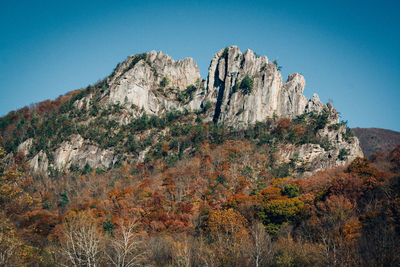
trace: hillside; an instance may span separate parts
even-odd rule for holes
[[[363,151],[364,155],[368,158],[374,154],[381,152],[387,152],[393,150],[396,146],[400,145],[400,132],[385,129],[375,128],[353,128],[354,133],[358,138],[360,142],[360,145]]]
[[[159,51],[130,56],[105,79],[94,85],[12,112],[0,119],[1,144],[0,149],[0,258],[5,266],[394,266],[400,265],[398,244],[400,240],[400,147],[369,160],[364,158],[357,138],[344,122],[339,121],[337,110],[330,104],[323,104],[315,94],[311,100],[303,96],[305,80],[300,74],[291,74],[284,83],[276,64],[248,49],[244,54],[236,47],[227,47],[219,51],[211,60],[208,77],[203,80],[193,59],[176,61]]]
[[[8,153],[19,154],[25,158],[34,174],[44,176],[54,176],[77,169],[82,170],[89,168],[107,170],[125,163],[156,160],[163,156],[174,160],[194,155],[200,143],[206,140],[217,142],[227,137],[244,138],[260,144],[270,144],[276,159],[276,165],[288,164],[296,159],[293,170],[296,175],[308,174],[332,167],[346,164],[362,154],[358,141],[344,123],[339,123],[337,111],[331,106],[321,103],[317,95],[310,100],[302,95],[306,80],[299,74],[291,74],[284,83],[275,63],[268,61],[267,57],[257,57],[251,49],[243,53],[234,46],[221,49],[211,60],[207,80],[202,80],[196,64],[190,57],[178,62],[162,53],[151,52],[132,56],[117,66],[111,75],[95,85],[69,93],[53,101],[48,100],[9,114],[0,120],[0,131],[2,135],[2,144]],[[159,151],[166,145],[167,149],[163,154]]]

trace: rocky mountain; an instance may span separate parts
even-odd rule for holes
[[[331,104],[322,104],[317,95],[308,100],[303,94],[306,79],[298,74],[292,74],[283,82],[277,64],[248,50],[244,54],[236,47],[228,47],[219,51],[212,59],[207,78],[203,80],[193,59],[175,61],[167,55],[154,52],[130,56],[115,68],[111,75],[91,86],[11,112],[0,119],[0,238],[0,254],[6,255],[6,266],[98,266],[121,265],[123,261],[137,265],[162,266],[398,266],[400,174],[400,147],[370,159],[364,159],[358,139],[344,121],[339,121],[338,113]]]
[[[305,78],[297,73],[291,74],[284,83],[277,65],[266,57],[258,57],[251,49],[243,53],[235,45],[220,50],[211,60],[207,78],[203,80],[196,64],[192,58],[176,61],[167,55],[156,51],[131,56],[116,67],[112,74],[96,85],[72,92],[53,101],[45,101],[34,106],[10,113],[1,119],[0,126],[3,145],[10,155],[20,154],[28,161],[32,171],[38,175],[53,176],[63,172],[92,169],[106,170],[127,162],[144,162],[163,158],[172,162],[186,156],[195,155],[200,143],[206,140],[218,143],[221,138],[247,138],[263,146],[274,159],[271,163],[271,169],[285,166],[298,175],[304,175],[347,163],[363,155],[358,141],[344,123],[339,123],[338,112],[329,104],[323,104],[315,93],[312,99],[304,97]]]
[[[357,128],[352,129],[359,140],[360,141],[360,145],[366,158],[369,157],[376,153],[383,152],[388,152],[400,145],[400,132],[398,132],[386,129],[374,128]]]

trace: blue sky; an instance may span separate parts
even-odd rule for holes
[[[305,95],[310,98],[315,91],[325,103],[330,99],[351,127],[379,127],[400,131],[400,21],[397,14],[400,6],[397,1],[195,1],[61,1],[10,1],[0,0],[0,116],[12,110],[47,99],[53,99],[62,94],[91,84],[111,73],[116,64],[124,60],[128,55],[155,50],[161,50],[176,59],[193,56],[205,78],[212,55],[225,46],[236,45],[243,51],[250,48],[260,55],[266,55],[272,60],[277,59],[283,67],[282,73],[284,81],[289,73],[299,72],[306,77]]]

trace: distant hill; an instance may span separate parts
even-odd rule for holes
[[[354,133],[358,138],[365,157],[369,157],[373,154],[380,152],[384,152],[393,150],[396,146],[400,145],[400,132],[398,132],[386,129],[374,128],[360,128],[356,127],[358,128],[353,128]]]

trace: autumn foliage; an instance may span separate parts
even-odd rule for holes
[[[66,174],[62,179],[32,178],[23,162],[7,165],[5,159],[6,153],[1,149],[0,201],[3,207],[0,216],[0,252],[6,264],[49,266],[61,263],[78,266],[100,266],[104,265],[127,266],[145,265],[208,266],[392,266],[399,264],[400,198],[400,184],[398,162],[398,149],[371,161],[361,158],[354,160],[350,165],[320,172],[304,178],[285,177],[281,178],[275,177],[268,171],[269,158],[255,151],[249,141],[227,140],[218,145],[204,142],[195,156],[177,161],[173,166],[167,166],[163,159],[139,164],[124,164],[120,168],[101,173],[93,171],[78,175],[73,173]],[[168,151],[169,147],[165,142],[161,151]],[[122,262],[131,262],[133,265],[114,265]],[[283,131],[286,127],[286,121],[281,121]]]

